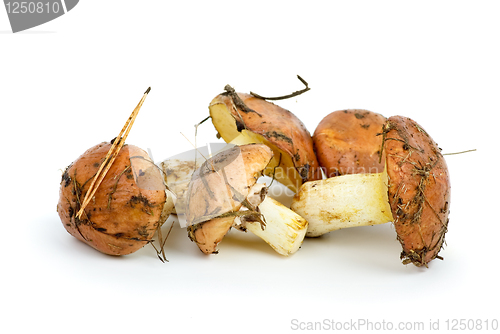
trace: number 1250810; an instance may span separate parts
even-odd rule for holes
[[[6,9],[9,14],[24,14],[28,13],[33,14],[39,14],[58,13],[62,10],[61,5],[57,2],[41,2],[43,1],[35,2],[31,2],[9,2],[5,3]]]

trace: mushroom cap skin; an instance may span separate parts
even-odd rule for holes
[[[313,147],[312,138],[305,126],[293,113],[279,106],[265,100],[243,93],[232,93],[226,92],[215,97],[210,104],[211,107],[220,104],[224,104],[232,115],[232,124],[223,129],[214,122],[214,126],[226,142],[230,142],[244,130],[246,130],[261,136],[280,151],[285,153],[288,157],[281,157],[280,166],[287,174],[291,173],[286,169],[293,168],[298,176],[290,176],[294,183],[293,190],[297,190],[304,181],[320,179],[319,165]],[[275,159],[280,159],[278,152],[274,150]],[[243,106],[238,102],[238,98],[242,101]]]
[[[324,117],[315,130],[313,137],[314,147],[319,164],[325,171],[326,177],[331,177],[348,174],[369,173],[378,173],[382,172],[385,166],[385,159],[380,160],[381,138],[379,135],[386,121],[385,117],[381,115],[370,111],[357,109],[348,109],[335,111]]]
[[[151,160],[146,152],[134,145],[124,145],[101,183],[94,196],[85,209],[81,219],[76,218],[77,213],[88,189],[103,160],[111,147],[111,143],[103,142],[89,149],[76,160],[64,171],[60,187],[60,195],[57,210],[64,227],[71,235],[103,253],[111,255],[126,255],[134,252],[150,242],[157,228],[166,218],[162,213],[167,198],[161,173]]]
[[[450,179],[446,163],[439,147],[423,128],[411,119],[401,116],[393,116],[388,119],[383,131],[384,150],[386,155],[389,183],[388,187],[389,203],[393,212],[395,230],[403,249],[401,255],[404,264],[411,263],[417,266],[426,266],[432,259],[441,258],[438,254],[442,247],[447,229],[450,203]]]
[[[218,252],[217,247],[232,226],[235,219],[234,215],[228,217],[216,218],[194,225],[188,226],[188,235],[191,240],[195,242],[204,254],[217,254]]]
[[[223,151],[204,162],[201,167],[194,172],[188,189],[186,218],[188,226],[188,232],[191,239],[196,242],[204,254],[217,253],[217,246],[224,236],[230,229],[236,216],[222,216],[222,215],[238,211],[247,197],[250,190],[270,161],[273,156],[272,150],[264,144],[249,144],[235,147]]]

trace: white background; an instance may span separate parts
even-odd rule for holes
[[[500,5],[495,1],[313,1],[305,2],[283,1],[95,1],[85,0],[59,19],[18,34],[11,33],[6,12],[0,7],[0,49],[1,171],[1,298],[0,329],[5,332],[99,333],[240,332],[286,333],[308,322],[367,320],[376,323],[423,322],[427,330],[430,322],[439,320],[440,330],[446,329],[446,319],[500,319],[498,308],[497,238],[500,231],[498,213],[498,154],[500,71]],[[473,153],[447,156],[452,182],[451,216],[442,261],[434,260],[427,269],[401,265],[399,258],[400,249],[392,224],[338,231],[317,239],[307,239],[298,253],[286,259],[258,239],[232,231],[220,245],[220,255],[204,256],[176,224],[167,244],[168,263],[162,265],[151,246],[123,258],[104,256],[70,236],[61,225],[56,209],[61,171],[89,147],[115,137],[148,86],[152,88],[127,142],[151,150],[156,161],[192,148],[182,134],[194,141],[194,125],[208,115],[208,103],[229,83],[240,92],[254,91],[263,95],[283,95],[302,88],[297,73],[310,83],[311,92],[279,104],[294,112],[312,132],[322,118],[336,109],[363,108],[387,115],[404,115],[417,120],[447,153],[476,149]],[[208,121],[200,129],[197,143],[216,142],[214,127]]]

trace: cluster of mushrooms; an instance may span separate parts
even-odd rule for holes
[[[188,236],[206,254],[217,253],[219,244],[231,228],[251,232],[264,240],[278,253],[287,256],[297,252],[305,237],[316,237],[338,229],[392,222],[402,249],[400,257],[403,263],[426,267],[434,258],[443,259],[438,254],[443,245],[448,223],[450,192],[449,173],[441,150],[425,130],[413,120],[402,116],[387,117],[365,110],[341,110],[330,113],[319,123],[312,137],[301,121],[289,111],[256,94],[236,93],[232,87],[226,85],[225,92],[215,97],[209,105],[210,118],[219,136],[228,144],[224,149],[198,162],[169,159],[156,165],[143,150],[125,143],[124,131],[112,142],[101,143],[88,150],[68,167],[63,173],[57,210],[66,230],[75,237],[104,253],[114,255],[129,254],[151,243],[156,232],[162,248],[161,226],[172,213],[185,221]],[[268,195],[268,185],[257,182],[265,175],[296,193],[289,208]],[[134,112],[138,111],[149,89]]]

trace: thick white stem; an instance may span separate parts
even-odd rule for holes
[[[300,248],[306,233],[308,224],[306,220],[291,210],[272,198],[267,196],[264,200],[258,207],[266,222],[264,229],[260,222],[246,222],[246,229],[258,236],[268,243],[275,251],[282,255],[287,256],[294,253]]]
[[[355,174],[339,176],[317,181],[305,182],[295,196],[291,205],[291,209],[306,219],[309,224],[307,236],[314,237],[343,228],[381,224],[393,221],[392,214],[388,199],[387,172],[371,174]]]

